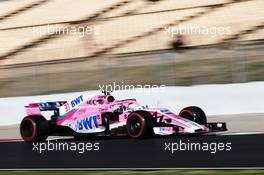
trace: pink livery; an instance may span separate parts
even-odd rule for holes
[[[137,103],[136,99],[132,99],[116,100],[109,92],[104,92],[104,94],[95,96],[85,101],[83,94],[69,101],[46,102],[40,103],[32,103],[25,107],[27,115],[22,121],[20,125],[20,132],[23,139],[28,142],[39,141],[44,141],[49,135],[72,135],[76,137],[81,136],[95,135],[100,136],[120,136],[118,135],[128,136],[134,139],[151,137],[155,135],[191,134],[202,134],[211,132],[226,131],[226,124],[222,122],[208,123],[205,113],[201,108],[194,106],[187,107],[181,110],[179,114],[176,114],[165,108],[150,108],[147,106],[143,106]],[[51,114],[48,121],[44,116],[44,112],[46,114],[49,110]]]

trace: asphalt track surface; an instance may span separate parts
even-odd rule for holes
[[[0,169],[73,169],[86,168],[90,169],[99,168],[178,168],[264,168],[264,127],[263,123],[264,119],[263,114],[245,114],[243,115],[217,116],[212,116],[208,117],[208,121],[220,121],[227,122],[228,132],[219,133],[208,135],[191,135],[163,137],[158,137],[142,140],[134,140],[127,138],[115,138],[103,137],[87,138],[78,141],[70,138],[64,139],[60,137],[50,137],[49,142],[41,143],[26,143],[20,140],[17,126],[0,127]],[[55,149],[55,145],[61,144],[65,144],[74,149]],[[48,149],[48,144],[53,145],[55,150]],[[199,149],[189,145],[199,145]],[[187,149],[181,149],[180,144],[184,148],[184,143]],[[83,149],[87,144],[89,149]],[[188,145],[193,149],[188,149]]]

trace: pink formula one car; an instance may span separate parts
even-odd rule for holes
[[[22,121],[20,125],[20,131],[23,139],[28,142],[43,141],[50,135],[57,133],[76,136],[91,135],[102,135],[106,136],[111,135],[127,135],[134,139],[152,137],[154,134],[159,135],[166,135],[192,133],[206,133],[226,130],[226,124],[222,122],[212,123],[207,123],[206,115],[201,108],[193,106],[182,109],[178,115],[165,108],[151,108],[139,105],[135,99],[116,100],[113,96],[104,91],[104,95],[98,95],[93,97],[86,101],[84,100],[82,95],[72,100],[68,101],[37,103],[32,103],[25,107],[27,115]],[[52,112],[50,120],[46,120],[43,114],[48,112]]]

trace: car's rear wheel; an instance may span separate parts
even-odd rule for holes
[[[23,119],[20,125],[20,133],[24,141],[28,142],[45,141],[48,136],[49,130],[49,124],[48,122],[43,116],[39,115],[31,115],[33,116],[28,116]]]
[[[196,106],[190,106],[185,108],[180,111],[179,116],[180,116],[187,119],[195,122],[199,124],[205,124],[207,123],[207,119],[205,114],[203,110],[200,108]]]
[[[145,111],[134,111],[136,112],[132,112],[128,117],[127,122],[127,132],[130,137],[136,139],[141,138],[145,138],[153,136],[153,133],[154,119],[149,112]]]

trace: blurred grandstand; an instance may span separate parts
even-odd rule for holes
[[[264,0],[154,0],[108,0],[93,1],[81,0],[9,0],[0,2],[0,96],[14,96],[97,89],[98,84],[116,82],[176,85],[188,85],[206,83],[224,83],[263,80],[264,68],[263,50],[264,32]],[[170,47],[174,39],[165,29],[174,29],[180,26],[189,26],[228,28],[228,33],[214,36],[207,34],[193,34],[184,36],[186,40],[180,52],[174,50]],[[88,28],[90,33],[84,36],[68,34],[64,30],[78,28],[77,33],[81,34]],[[52,32],[47,32],[47,28],[52,29]]]

